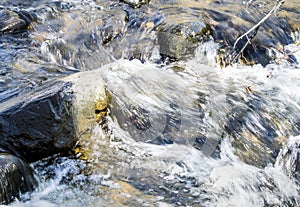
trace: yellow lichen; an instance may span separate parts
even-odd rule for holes
[[[96,100],[94,108],[95,110],[95,117],[97,122],[100,123],[102,122],[104,118],[107,114],[107,109],[108,105],[106,100],[104,99],[100,99]]]

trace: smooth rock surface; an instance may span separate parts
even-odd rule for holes
[[[0,133],[1,135],[0,144],[3,148],[7,149],[28,161],[34,161],[50,155],[70,149],[75,144],[76,140],[75,128],[73,119],[72,104],[73,97],[71,89],[71,83],[56,81],[47,84],[27,94],[23,94],[3,102],[0,105]]]
[[[77,73],[69,76],[64,79],[53,81],[46,84],[33,91],[18,96],[0,103],[0,131],[1,137],[0,142],[0,146],[12,152],[28,161],[35,161],[48,156],[52,155],[56,153],[65,152],[71,149],[82,135],[86,133],[93,125],[97,124],[95,116],[95,105],[97,101],[105,101],[105,96],[104,85],[99,73],[101,71],[93,71]]]

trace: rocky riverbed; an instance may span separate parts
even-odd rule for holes
[[[0,1],[0,144],[0,187],[0,204],[15,206],[223,206],[299,206],[299,131],[299,114],[300,6],[297,0],[285,1],[259,28],[237,42],[235,41],[260,21],[276,6],[276,2],[266,0],[244,1],[209,1],[201,2],[192,0],[140,1],[104,1],[100,0],[44,1]]]

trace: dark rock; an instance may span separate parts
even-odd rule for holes
[[[21,19],[23,19],[27,24],[27,26],[38,19],[37,15],[35,13],[24,10],[19,10],[21,11],[17,11],[17,13]]]
[[[208,28],[199,12],[191,13],[189,9],[183,8],[178,8],[174,6],[167,8],[161,8],[159,13],[162,17],[159,21],[154,28],[157,34],[157,42],[160,48],[159,53],[164,57],[168,57],[173,60],[185,59],[192,56],[196,48],[200,43],[201,41],[205,41],[208,37]]]
[[[146,14],[145,8],[141,8],[137,10],[130,7],[126,7],[125,10],[126,14],[125,19],[125,26],[117,36],[115,35],[110,38],[112,41],[105,45],[106,48],[110,50],[117,59],[121,58],[130,59],[138,59],[142,61],[151,59],[152,54],[155,49],[156,43],[156,36],[152,33],[153,26],[149,24],[153,24],[152,18]]]
[[[123,57],[129,59],[138,59],[142,61],[149,60],[159,61],[157,56],[161,55],[161,60],[170,59],[172,62],[180,59],[185,59],[192,56],[195,49],[204,38],[207,38],[206,34],[207,28],[200,15],[189,14],[187,10],[179,11],[177,7],[164,8],[160,5],[155,4],[154,8],[148,8],[152,5],[150,3],[149,7],[142,7],[138,9],[134,9],[130,7],[125,7],[127,23],[123,34],[120,43],[114,43],[119,46],[121,43],[120,49],[123,53]]]
[[[98,71],[89,71],[87,72],[77,73],[64,78],[46,83],[35,90],[20,93],[10,98],[0,101],[0,201],[0,205],[9,203],[19,196],[19,193],[24,193],[33,190],[37,183],[34,178],[32,169],[25,161],[30,162],[38,160],[55,154],[67,152],[73,148],[80,137],[89,137],[88,131],[97,124],[95,114],[95,104],[98,103],[102,114],[98,114],[98,119],[103,118],[106,114],[105,110],[106,106],[103,83]]]
[[[27,161],[35,161],[53,154],[66,151],[73,147],[76,141],[76,134],[72,111],[72,96],[71,83],[57,81],[46,84],[38,89],[27,94],[20,95],[16,97],[0,103],[0,136],[1,134],[0,144],[3,148],[7,149],[14,153],[19,157],[23,158]]]
[[[11,202],[20,196],[20,193],[24,193],[29,191],[33,191],[35,186],[38,185],[33,173],[33,169],[25,162],[17,157],[10,154],[1,152],[0,155],[0,204],[7,204]]]
[[[25,11],[24,13],[20,12],[21,15],[26,18],[24,19],[19,16],[18,13],[12,11],[6,10],[0,10],[0,32],[3,33],[15,33],[20,32],[26,30],[29,24],[30,24],[30,19],[25,15]]]

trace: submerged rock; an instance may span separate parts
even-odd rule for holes
[[[267,107],[268,105],[268,101],[263,99],[261,94],[256,93],[248,97],[248,101],[244,102],[244,100],[237,96],[232,94],[228,94],[227,100],[231,105],[231,110],[228,114],[228,118],[225,127],[227,133],[233,138],[232,145],[235,150],[235,154],[243,161],[248,164],[260,167],[264,167],[271,163],[273,164],[281,147],[277,140],[280,135],[278,124],[281,120],[272,112],[271,113]]]
[[[298,137],[291,137],[290,136],[289,141],[285,147],[281,150],[277,158],[275,165],[276,166],[278,167],[289,176],[298,180],[299,184],[300,182],[300,136],[296,136]]]
[[[150,64],[145,63],[143,64],[137,60],[130,61],[126,60],[121,60],[110,67],[104,67],[103,77],[108,91],[112,96],[110,105],[110,116],[117,121],[119,125],[124,131],[128,132],[134,140],[144,142],[156,144],[169,144],[174,143],[189,144],[193,144],[198,135],[199,123],[201,119],[198,106],[195,102],[195,98],[189,88],[185,84],[183,79],[169,71],[165,71]],[[182,99],[183,94],[186,96]]]
[[[44,14],[48,20],[42,24],[39,22],[33,25],[35,30],[32,35],[33,39],[41,45],[41,51],[45,57],[52,63],[61,65],[61,66],[74,68],[81,71],[89,70],[93,70],[102,66],[115,60],[114,54],[111,54],[105,47],[109,46],[110,42],[118,37],[123,27],[125,12],[120,9],[117,5],[109,9],[101,9],[97,8],[97,5],[90,5],[91,7],[83,16],[81,11],[75,5],[71,11],[59,10],[57,5],[51,5],[53,12]],[[48,31],[50,27],[52,32]],[[104,4],[100,6],[106,6]]]
[[[0,204],[7,204],[19,197],[21,193],[24,193],[29,191],[33,191],[35,186],[38,184],[35,178],[33,173],[33,169],[25,162],[19,158],[10,154],[6,153],[0,152]]]

